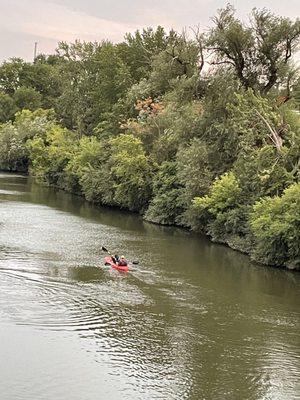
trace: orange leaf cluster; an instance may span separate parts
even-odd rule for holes
[[[148,98],[144,100],[138,100],[135,106],[135,109],[140,112],[138,113],[141,115],[154,116],[158,114],[164,110],[164,106],[163,103],[154,101],[150,96],[149,98]]]

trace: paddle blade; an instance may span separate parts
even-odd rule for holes
[[[132,260],[132,264],[137,265],[139,264],[139,261],[137,260],[133,261]]]
[[[102,247],[102,251],[107,252],[109,251],[103,246]]]

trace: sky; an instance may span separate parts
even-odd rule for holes
[[[54,52],[58,41],[65,41],[72,42],[78,39],[88,41],[100,41],[106,38],[116,43],[122,40],[126,32],[131,32],[149,26],[155,27],[161,25],[168,29],[173,28],[179,31],[199,24],[201,28],[207,29],[211,23],[211,19],[216,13],[217,9],[224,7],[229,0],[121,0],[0,0],[0,62],[11,57],[21,57],[28,61],[32,60],[34,51],[34,43],[38,41],[38,53],[50,54]],[[230,2],[236,8],[238,16],[246,21],[253,8],[267,8],[276,14],[289,17],[293,19],[300,16],[300,0],[290,0],[286,2],[282,0],[231,0]]]

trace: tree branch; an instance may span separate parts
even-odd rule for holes
[[[255,109],[255,111],[260,118],[265,124],[269,130],[270,131],[270,135],[268,135],[275,146],[277,149],[280,153],[283,145],[283,141],[278,132],[272,128],[268,121]]]

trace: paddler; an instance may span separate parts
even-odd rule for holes
[[[118,263],[119,266],[127,266],[128,264],[128,263],[124,256],[122,255],[119,260]]]
[[[115,264],[119,262],[119,257],[116,253],[114,256],[111,256],[112,260]]]

